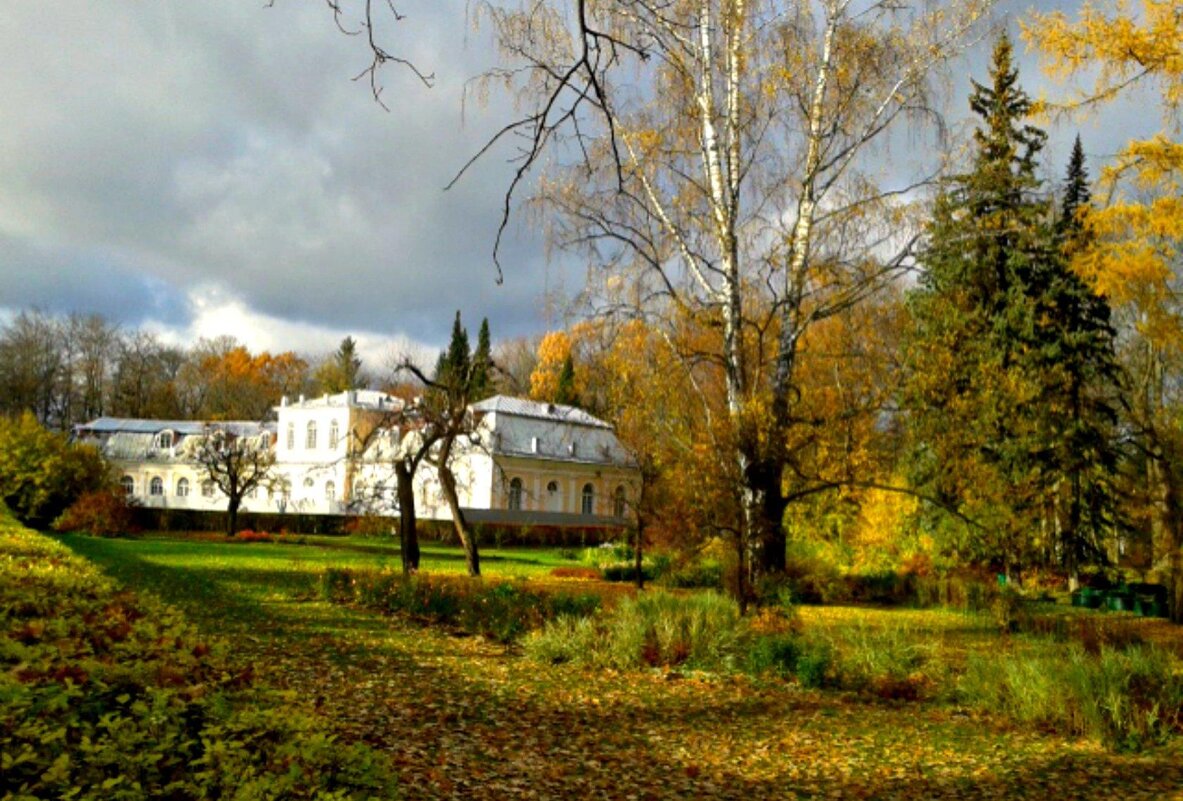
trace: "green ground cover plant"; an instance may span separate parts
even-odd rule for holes
[[[124,589],[61,545],[20,526],[4,512],[0,526],[0,797],[18,799],[62,797],[90,799],[319,798],[394,798],[397,783],[384,758],[362,744],[340,743],[322,723],[290,698],[259,682],[251,665],[230,661],[225,643],[201,634],[172,608]]]

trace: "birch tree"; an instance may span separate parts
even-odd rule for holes
[[[709,362],[722,371],[729,435],[719,448],[740,482],[740,539],[752,550],[757,572],[775,574],[785,570],[784,512],[794,492],[787,441],[797,419],[799,343],[811,326],[859,302],[893,279],[910,257],[904,202],[940,165],[883,167],[891,131],[913,124],[940,127],[932,99],[933,76],[963,49],[990,4],[984,0],[944,3],[836,0],[809,3],[750,0],[558,0],[481,7],[480,19],[493,27],[507,64],[487,77],[514,90],[528,111],[503,134],[524,139],[518,175],[538,164],[539,148],[549,147],[570,166],[552,171],[543,181],[541,210],[553,217],[557,243],[586,254],[596,269],[592,286],[603,306],[653,320],[687,318],[721,332],[717,352],[695,355],[694,365]]]

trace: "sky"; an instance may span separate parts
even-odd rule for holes
[[[373,100],[367,85],[350,80],[369,64],[364,41],[339,34],[324,3],[311,0],[219,0],[92,3],[78,0],[9,3],[0,19],[0,318],[33,306],[52,313],[98,313],[125,326],[153,330],[169,341],[188,343],[202,336],[233,335],[255,350],[327,352],[351,334],[370,363],[400,352],[419,354],[443,347],[457,308],[473,331],[488,316],[495,339],[539,333],[558,324],[545,299],[578,289],[583,269],[571,259],[549,261],[536,221],[516,214],[503,245],[504,282],[499,285],[491,254],[510,169],[504,149],[479,163],[454,189],[442,189],[489,135],[512,117],[512,108],[497,96],[486,106],[462,102],[465,82],[497,63],[488,42],[465,23],[467,0],[403,0],[398,8],[407,18],[389,31],[391,47],[436,76],[432,89],[394,66],[383,74],[385,110]],[[1111,154],[1128,135],[1128,117],[1112,112],[1083,131],[1089,153]],[[1053,126],[1047,163],[1064,165],[1075,127]],[[1023,60],[1023,84],[1036,95],[1045,84],[1029,54]],[[1021,13],[1029,3],[1001,3],[999,19]],[[961,72],[962,79],[984,62],[980,47]]]

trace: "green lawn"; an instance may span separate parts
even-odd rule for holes
[[[738,799],[827,798],[1171,798],[1183,795],[1183,750],[1178,741],[1136,756],[1110,753],[1096,743],[1017,728],[1003,720],[942,704],[888,702],[831,691],[807,691],[783,682],[673,675],[663,671],[614,672],[538,664],[505,647],[318,600],[313,590],[316,576],[326,566],[398,565],[397,549],[383,541],[310,538],[307,545],[249,544],[157,538],[112,541],[63,536],[63,541],[133,588],[149,590],[181,608],[205,633],[228,637],[236,655],[277,684],[310,699],[343,738],[367,742],[390,754],[408,798],[715,798]],[[965,637],[987,647],[990,636],[979,620],[946,612],[804,609],[806,627],[892,625],[901,619],[916,636],[955,648]],[[488,552],[489,575],[541,575],[566,562],[557,551],[508,549]],[[428,569],[461,569],[460,551],[428,547],[424,562]]]
[[[313,604],[318,577],[328,567],[401,569],[398,542],[380,538],[312,536],[300,537],[302,544],[278,542],[236,543],[219,538],[154,535],[132,539],[98,539],[82,536],[64,535],[58,538],[125,584],[153,592],[166,601],[184,607],[191,616],[222,628],[249,630],[259,627],[288,636],[319,636],[331,630],[340,613],[335,607]],[[543,577],[555,567],[576,564],[553,548],[507,548],[481,550],[482,573],[491,577]],[[422,571],[464,573],[464,557],[460,548],[431,544],[422,545]]]

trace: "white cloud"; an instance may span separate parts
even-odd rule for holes
[[[277,353],[290,350],[307,357],[315,357],[334,351],[346,336],[352,336],[358,344],[358,353],[368,371],[382,376],[395,357],[409,357],[421,365],[429,366],[434,362],[438,347],[401,335],[389,336],[368,331],[346,330],[320,325],[291,321],[254,311],[240,298],[215,285],[204,285],[190,290],[188,296],[191,312],[188,324],[181,328],[161,320],[147,320],[142,327],[156,334],[166,343],[187,346],[202,338],[233,337],[254,352],[267,351]]]

